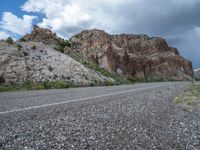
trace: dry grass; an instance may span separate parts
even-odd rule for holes
[[[175,97],[174,101],[177,103],[185,104],[191,106],[197,106],[196,104],[200,103],[200,86],[199,84],[195,84],[190,87],[190,88],[180,95],[176,97]]]

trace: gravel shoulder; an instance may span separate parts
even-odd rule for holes
[[[182,149],[200,149],[200,113],[197,109],[191,112],[186,111],[180,106],[174,103],[174,97],[191,85],[188,83],[163,83],[163,86],[155,88],[150,88],[132,92],[89,100],[76,102],[30,110],[0,115],[0,149],[34,149],[38,150],[45,149],[126,149]],[[112,89],[112,92],[132,88],[124,86],[120,88]]]

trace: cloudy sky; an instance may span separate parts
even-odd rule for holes
[[[74,34],[79,32],[84,29],[90,29],[95,28],[102,29],[111,34],[123,33],[146,34],[150,36],[159,36],[163,37],[168,41],[169,45],[178,48],[182,56],[192,61],[194,68],[200,67],[200,0],[169,0],[165,1],[157,0],[86,0],[88,1],[80,0],[0,0],[0,39],[4,39],[10,36],[16,39],[25,34],[31,32],[32,24],[36,24],[42,27],[51,29],[59,35],[67,39]]]

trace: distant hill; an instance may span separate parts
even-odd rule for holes
[[[196,80],[200,80],[200,68],[196,69],[194,71],[194,76]]]

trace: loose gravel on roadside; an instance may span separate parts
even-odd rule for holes
[[[174,103],[173,98],[179,93],[183,91],[191,84],[188,83],[171,83],[158,88],[153,88],[134,92],[130,92],[118,95],[98,98],[90,100],[76,102],[24,111],[0,115],[0,149],[10,150],[25,149],[29,150],[64,149],[62,150],[70,149],[74,150],[81,149],[95,149],[99,150],[110,149],[145,150],[154,149],[179,150],[188,149],[186,150],[200,149],[200,114],[199,110],[187,111],[181,106]]]

